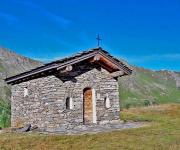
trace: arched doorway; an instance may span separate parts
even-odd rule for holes
[[[93,123],[93,102],[92,95],[93,97],[92,89],[90,88],[85,88],[83,91],[83,108],[84,106],[83,111],[83,120],[84,124],[89,124]]]

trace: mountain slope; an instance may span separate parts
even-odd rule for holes
[[[39,66],[43,64],[42,63],[19,55],[9,50],[4,48],[0,48],[0,127],[8,126],[9,125],[10,117],[10,99],[11,91],[10,89],[11,87],[7,85],[4,81],[5,78],[10,76],[15,75],[34,68]]]
[[[164,71],[154,71],[136,67],[133,67],[133,74],[130,76],[123,77],[119,79],[119,90],[122,107],[124,107],[128,108],[132,106],[138,106],[156,104],[162,103],[175,102],[180,103],[180,88],[179,84],[180,78],[180,73],[178,72]]]
[[[26,57],[21,56],[9,50],[4,48],[0,48],[0,98],[1,100],[5,100],[9,99],[9,97],[10,93],[9,88],[5,83],[3,79],[10,76],[18,74],[31,69],[39,66],[43,64],[39,62],[28,58]]]

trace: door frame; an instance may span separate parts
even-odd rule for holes
[[[93,119],[92,123],[96,124],[97,122],[96,108],[96,93],[95,89],[90,87],[87,87],[83,89],[83,124],[84,122],[84,110],[85,112],[84,107],[85,103],[84,102],[84,91],[87,89],[91,89],[92,95],[92,114],[93,112],[92,116],[93,118],[91,119]]]

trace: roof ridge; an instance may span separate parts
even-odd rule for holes
[[[82,54],[87,54],[85,53],[96,51],[97,49],[97,51],[101,50],[107,52],[105,53],[109,53],[101,48],[103,47],[96,47],[98,48],[93,48],[86,50],[79,51],[78,53],[75,53],[69,56],[63,57],[65,58],[55,60],[45,64],[43,65],[49,65],[53,63],[59,63],[61,61],[65,60],[69,58],[78,56]]]

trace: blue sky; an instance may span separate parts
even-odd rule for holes
[[[0,0],[0,46],[1,46],[11,49],[19,54],[46,62],[64,57],[86,49],[97,47],[96,37],[99,32],[102,38],[101,46],[113,55],[127,60],[131,64],[156,70],[163,69],[175,70],[180,71],[180,0],[150,0],[148,1],[140,0],[68,0],[6,0],[6,1]]]

